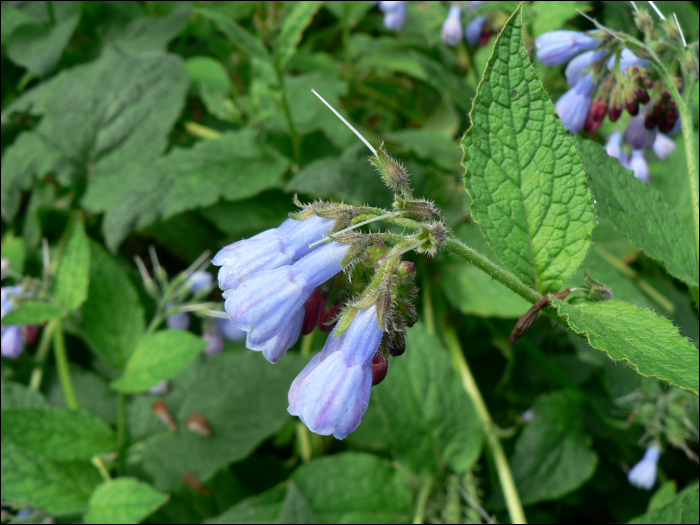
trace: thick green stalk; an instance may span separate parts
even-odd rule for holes
[[[453,327],[443,323],[443,333],[445,342],[455,368],[459,374],[465,389],[472,401],[483,424],[488,445],[495,465],[506,502],[511,521],[515,524],[527,524],[524,512],[514,480],[506,457],[488,410],[466,361],[457,335]]]
[[[414,515],[413,524],[422,524],[424,521],[424,517],[427,503],[433,483],[433,480],[432,476],[427,476],[424,481],[419,492],[417,499],[416,510]]]
[[[69,364],[66,350],[64,332],[60,320],[55,320],[51,323],[55,323],[54,330],[54,355],[60,380],[68,408],[77,410],[79,406],[70,375]]]
[[[45,328],[43,329],[37,352],[34,360],[35,364],[34,370],[32,372],[29,385],[32,390],[39,391],[43,377],[43,368],[51,346],[52,337],[55,325],[58,321],[54,321],[47,324]]]
[[[525,299],[532,303],[536,302],[543,297],[539,292],[520,281],[517,277],[507,270],[490,261],[487,257],[461,242],[461,241],[450,235],[443,245],[447,250],[460,256],[512,290]]]

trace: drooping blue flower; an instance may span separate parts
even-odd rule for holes
[[[190,287],[193,294],[196,294],[202,291],[211,289],[213,284],[213,278],[211,274],[207,272],[203,271],[196,271],[191,274],[187,280],[187,282]]]
[[[624,75],[627,69],[634,66],[646,67],[650,61],[641,58],[625,47],[621,52],[619,66],[621,71]],[[607,68],[612,71],[614,67],[616,59],[616,54],[612,54],[607,63]]]
[[[649,491],[655,483],[657,474],[657,466],[661,451],[657,445],[652,445],[646,450],[642,459],[629,471],[628,480],[630,484],[638,488],[642,488]]]
[[[276,269],[293,263],[321,246],[308,247],[319,240],[332,229],[336,220],[315,216],[305,220],[288,219],[279,228],[267,230],[249,239],[239,241],[225,247],[218,252],[212,261],[214,265],[221,266],[218,277],[219,285],[222,290],[235,289],[247,277],[259,271]]]
[[[381,11],[385,13],[384,18],[384,24],[387,29],[394,30],[399,30],[402,28],[406,18],[408,1],[380,1],[378,5]]]
[[[302,372],[303,378],[300,382],[295,381],[289,395],[290,405],[288,411],[293,415],[297,415],[311,431],[324,435],[332,434],[338,439],[343,439],[358,427],[367,408],[372,386],[372,370],[371,365],[384,333],[378,325],[376,306],[372,306],[358,312],[347,332],[344,340],[339,348],[317,361],[311,369]]]
[[[246,337],[246,332],[237,327],[230,319],[218,318],[214,321],[224,338],[230,341],[243,341]]]
[[[214,357],[220,354],[224,348],[224,342],[223,335],[217,324],[213,323],[205,326],[201,337],[208,343],[203,352],[209,357]]]
[[[7,358],[14,359],[18,358],[23,353],[24,347],[24,341],[22,335],[22,326],[3,326],[2,329],[0,348],[1,355]]]
[[[231,289],[224,292],[225,308],[230,317],[238,327],[248,332],[248,344],[257,346],[267,341],[282,331],[288,324],[316,287],[328,280],[342,270],[341,262],[350,249],[350,244],[332,242],[323,246],[291,265],[255,273],[243,282],[235,290]]]
[[[483,32],[484,27],[488,20],[488,16],[482,15],[475,18],[471,21],[465,26],[465,39],[468,44],[473,47],[478,45],[481,39]]]
[[[643,150],[633,150],[628,162],[625,166],[633,171],[635,177],[643,182],[650,182],[650,173],[648,165],[645,159]]]
[[[591,104],[591,96],[595,88],[595,84],[593,80],[593,73],[589,72],[581,77],[574,87],[569,90],[557,101],[556,106],[557,111],[564,124],[564,128],[575,134],[579,132],[583,129]]]
[[[588,36],[584,33],[566,30],[559,30],[546,33],[537,37],[535,44],[537,51],[537,58],[548,66],[557,66],[565,63],[581,52],[593,49],[601,43],[599,39]]]
[[[655,126],[650,129],[645,126],[645,122],[647,113],[650,109],[650,103],[641,108],[639,112],[628,124],[624,134],[624,142],[629,145],[634,149],[648,149],[652,147],[655,141],[657,134],[657,127]]]
[[[587,72],[586,70],[596,62],[603,59],[608,54],[608,50],[591,50],[577,56],[570,61],[565,70],[565,73],[569,86],[575,86],[581,78]]]
[[[676,147],[676,143],[671,139],[667,136],[661,133],[658,133],[655,139],[652,147],[655,153],[660,160],[664,160],[668,157],[675,151]]]
[[[299,337],[304,319],[305,315],[305,309],[303,305],[297,311],[286,326],[275,336],[263,343],[257,345],[248,343],[247,347],[253,350],[261,351],[266,359],[271,363],[275,363],[295,344]]]
[[[1,355],[8,358],[15,359],[21,355],[24,349],[24,340],[22,334],[22,326],[9,325],[1,327],[0,336],[0,351]],[[21,286],[9,286],[0,288],[0,318],[3,318],[16,307],[14,298],[22,294],[23,290]]]
[[[190,322],[189,314],[186,312],[180,312],[170,315],[168,315],[166,319],[166,324],[170,329],[179,330],[186,330],[189,328]],[[169,303],[168,307],[171,305]]]
[[[619,131],[614,131],[609,137],[605,147],[607,154],[621,161],[623,160],[621,146],[622,136]]]
[[[463,35],[461,23],[461,9],[459,5],[451,6],[447,17],[443,24],[441,34],[442,39],[445,44],[452,47],[456,46],[461,40]]]

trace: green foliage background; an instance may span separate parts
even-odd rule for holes
[[[577,8],[618,29],[636,33],[629,5],[613,2],[535,2],[511,18],[518,2],[489,2],[477,9],[502,36],[476,48],[447,48],[439,38],[448,3],[410,2],[405,27],[397,33],[386,30],[372,2],[2,2],[2,255],[19,274],[41,277],[43,238],[49,242],[55,282],[53,299],[28,301],[3,319],[3,324],[45,323],[65,328],[70,369],[63,371],[32,344],[19,360],[2,360],[2,500],[54,516],[58,522],[371,523],[468,523],[510,519],[485,434],[500,435],[529,522],[698,522],[697,466],[684,455],[686,429],[675,425],[682,415],[697,430],[698,314],[689,289],[698,289],[698,271],[682,138],[670,159],[650,162],[651,185],[630,184],[630,174],[600,148],[613,124],[582,140],[565,132],[550,102],[567,90],[562,68],[548,68],[527,57],[535,36],[558,28],[591,29]],[[542,314],[517,346],[506,342],[514,323],[531,304],[487,274],[445,250],[432,259],[409,256],[417,263],[421,321],[408,331],[406,354],[391,360],[387,379],[375,388],[361,427],[343,442],[307,433],[286,411],[288,386],[309,359],[295,348],[277,365],[233,342],[214,360],[203,356],[199,325],[188,332],[149,328],[155,309],[131,260],[154,246],[167,273],[177,275],[201,254],[278,225],[293,208],[292,195],[387,207],[393,197],[367,161],[367,149],[312,93],[313,87],[376,145],[382,143],[409,168],[416,194],[435,200],[455,236],[541,294],[584,284],[584,270],[613,289],[614,301],[585,305],[552,300],[564,327]],[[648,430],[664,439],[658,489],[648,494],[628,485],[625,471],[641,458]],[[466,358],[495,425],[486,429],[447,351],[456,345]],[[148,388],[167,378],[172,386],[163,398],[179,427],[174,433],[157,418]],[[692,3],[666,2],[664,10],[677,12],[689,40],[698,40],[698,13]],[[209,438],[187,430],[185,422],[195,412],[204,413],[214,432]],[[70,410],[59,376],[70,372],[80,410]],[[555,189],[522,193],[543,171]],[[312,350],[321,349],[326,335],[315,333]],[[30,379],[38,366],[44,373],[39,386]],[[96,456],[114,475],[106,480]],[[531,407],[533,419],[520,417]]]

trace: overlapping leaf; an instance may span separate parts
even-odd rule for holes
[[[580,159],[530,61],[522,37],[522,7],[512,15],[500,34],[478,90],[471,113],[472,126],[461,141],[464,149],[465,185],[473,200],[472,213],[498,258],[523,281],[541,291],[558,290],[583,260],[588,249],[595,220],[593,206]]]

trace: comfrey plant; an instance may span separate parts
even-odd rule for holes
[[[314,432],[343,439],[358,426],[367,408],[371,387],[382,381],[387,373],[389,356],[400,356],[405,350],[405,328],[416,322],[417,316],[412,300],[418,290],[414,287],[415,266],[400,259],[405,252],[414,251],[432,255],[446,238],[447,231],[431,201],[413,198],[408,172],[381,147],[377,151],[351,126],[373,153],[371,160],[386,184],[395,192],[394,211],[322,201],[305,204],[295,200],[300,209],[278,227],[225,247],[211,261],[219,267],[219,285],[224,293],[226,311],[237,326],[247,332],[246,347],[259,351],[271,362],[276,362],[294,345],[301,333],[309,333],[317,325],[326,332],[335,326],[324,348],[294,381],[289,396],[289,413],[298,416]],[[364,233],[358,228],[381,220],[412,230],[412,235],[386,232]]]

